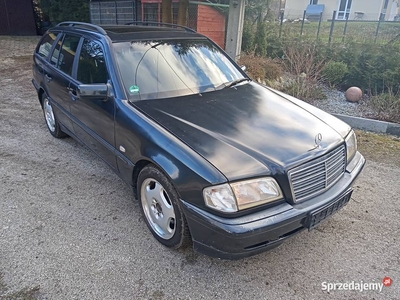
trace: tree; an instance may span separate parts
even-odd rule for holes
[[[90,21],[89,12],[89,0],[38,0],[38,6],[42,12],[43,18],[47,18],[51,21],[55,22],[68,21],[75,21],[88,22]]]
[[[255,43],[252,23],[248,21],[245,21],[244,24],[243,28],[242,43],[242,50],[249,53],[253,51],[254,51],[254,43]]]
[[[261,56],[265,56],[266,55],[267,47],[267,42],[266,25],[265,23],[260,16],[258,19],[257,25],[257,29],[255,37],[256,45],[255,51],[255,55]]]
[[[259,19],[260,18],[264,21],[273,21],[276,17],[272,8],[273,7],[277,6],[277,4],[279,0],[248,0],[248,4],[246,6],[245,15],[245,19],[252,22],[253,26]]]

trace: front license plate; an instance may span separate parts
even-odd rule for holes
[[[311,230],[316,227],[320,223],[328,218],[338,211],[348,203],[351,198],[352,193],[352,189],[349,192],[332,202],[328,204],[328,205],[318,209],[310,213],[307,219],[307,226],[309,230]]]

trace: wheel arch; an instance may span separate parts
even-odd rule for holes
[[[149,160],[145,159],[140,159],[135,165],[133,169],[132,178],[132,183],[133,192],[135,199],[138,199],[137,182],[139,174],[143,168],[144,168],[148,165],[152,164],[154,163]]]
[[[41,86],[38,91],[38,97],[40,104],[43,110],[43,96],[45,92],[45,91]]]
[[[138,191],[137,182],[139,174],[145,167],[152,164],[157,168],[168,178],[180,197],[180,193],[175,181],[178,177],[178,167],[174,164],[172,160],[165,156],[158,153],[159,155],[142,158],[135,163],[132,174],[132,182],[131,182],[133,189],[135,199],[138,199]]]

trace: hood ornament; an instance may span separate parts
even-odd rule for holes
[[[321,133],[318,133],[315,137],[315,143],[314,148],[313,148],[307,151],[312,151],[316,149],[320,149],[321,148],[322,140],[323,138]]]
[[[317,148],[321,148],[322,139],[322,135],[323,134],[319,133],[315,136],[315,147]]]

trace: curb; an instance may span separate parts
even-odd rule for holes
[[[355,117],[339,114],[331,114],[340,119],[356,129],[360,129],[373,132],[394,135],[400,137],[400,124],[393,123],[381,121],[370,119]]]

